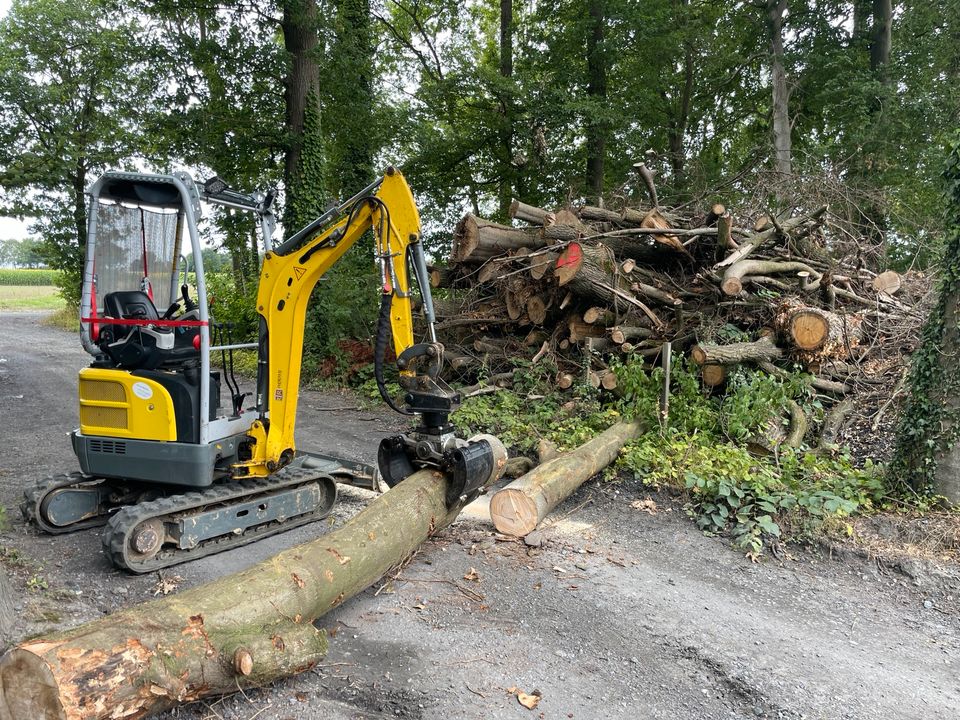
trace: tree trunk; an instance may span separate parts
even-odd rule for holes
[[[787,175],[791,174],[791,161],[792,157],[791,132],[789,113],[789,98],[784,61],[783,34],[782,24],[787,5],[787,0],[767,0],[767,21],[770,44],[772,99],[772,119],[775,166],[778,171]]]
[[[872,18],[873,22],[870,40],[870,66],[872,71],[882,82],[886,82],[887,70],[890,58],[892,34],[893,5],[892,0],[873,0],[872,6]]]
[[[596,110],[587,114],[588,119],[585,126],[587,155],[586,170],[586,183],[589,194],[598,199],[602,197],[604,178],[604,168],[608,123],[602,116],[607,100],[607,59],[604,45],[605,15],[605,0],[588,0],[588,32],[586,44],[587,78],[587,94]]]
[[[493,495],[490,502],[491,519],[499,532],[509,535],[521,537],[531,533],[551,510],[570,495],[587,480],[612,462],[624,444],[639,435],[641,428],[639,421],[617,423],[592,440],[539,466]]]
[[[501,88],[499,101],[501,118],[498,130],[502,156],[502,165],[499,189],[501,217],[507,217],[510,210],[513,193],[513,177],[515,173],[513,127],[514,119],[512,90],[505,81]],[[513,35],[514,25],[512,0],[500,0],[500,24],[499,71],[501,78],[508,80],[513,78]]]
[[[0,659],[0,680],[5,706],[14,720],[53,718],[95,719],[140,717],[204,697],[235,692],[239,687],[259,685],[312,668],[326,653],[327,636],[313,626],[313,621],[369,586],[437,531],[456,519],[461,507],[449,511],[445,504],[446,480],[439,472],[419,471],[377,499],[338,530],[309,543],[294,547],[245,571],[163,599],[125,609],[104,618],[53,635],[25,641]],[[497,463],[501,472],[507,456],[501,445]]]
[[[294,188],[299,167],[307,99],[318,91],[319,74],[316,59],[316,48],[318,43],[317,24],[317,0],[284,0],[281,24],[285,50],[290,56],[288,71],[284,81],[285,95],[285,129],[290,141],[284,157],[284,184],[286,188]],[[297,227],[287,229],[288,233],[296,232]]]

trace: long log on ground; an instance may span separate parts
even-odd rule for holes
[[[454,261],[477,263],[484,262],[509,250],[513,250],[523,247],[533,249],[541,247],[548,243],[537,232],[520,230],[479,218],[469,213],[460,220],[454,232],[452,257]]]
[[[727,365],[748,362],[770,361],[782,357],[783,352],[773,341],[769,336],[765,336],[756,341],[723,345],[703,343],[694,346],[691,351],[692,358],[698,365],[711,364]]]
[[[499,532],[521,538],[533,531],[549,512],[587,480],[612,462],[617,456],[622,446],[640,433],[641,427],[638,421],[618,423],[591,440],[572,451],[561,455],[539,466],[493,495],[490,502],[491,519]]]
[[[314,541],[287,550],[240,573],[159,600],[135,606],[69,630],[23,642],[0,659],[0,697],[12,720],[89,720],[138,718],[207,696],[234,692],[240,687],[262,684],[312,668],[326,652],[327,637],[311,623],[370,585],[432,535],[456,519],[461,507],[446,508],[447,481],[442,473],[421,470],[378,498],[341,528]],[[506,453],[495,439],[498,446],[497,475],[506,463]]]

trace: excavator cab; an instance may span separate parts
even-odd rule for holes
[[[218,204],[249,212],[258,223],[267,249],[275,226],[268,196],[235,194],[222,187],[199,185],[186,173],[169,175],[111,172],[102,176],[91,188],[88,236],[81,302],[81,337],[83,346],[93,357],[90,367],[81,370],[79,380],[80,426],[71,439],[84,474],[132,481],[204,488],[226,474],[255,416],[245,415],[240,392],[232,374],[212,367],[211,356],[232,343],[213,344],[220,329],[210,316],[199,231],[202,202]],[[185,254],[192,258],[193,276],[183,283]]]

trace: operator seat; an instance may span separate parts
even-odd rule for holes
[[[177,365],[186,360],[196,358],[198,353],[193,346],[193,335],[197,334],[198,328],[191,328],[192,332],[177,332],[183,328],[109,324],[109,318],[155,321],[162,319],[147,293],[137,290],[110,292],[104,298],[104,325],[99,334],[98,345],[117,367],[132,370],[152,370],[164,365]]]

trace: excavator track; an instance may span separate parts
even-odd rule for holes
[[[68,474],[60,474],[48,477],[24,489],[24,498],[20,505],[20,510],[25,522],[35,524],[43,531],[52,534],[61,534],[104,525],[107,521],[108,509],[98,507],[97,514],[78,521],[62,525],[53,522],[48,514],[49,504],[58,492],[77,487],[108,489],[107,480],[87,476],[79,472],[73,472]]]
[[[114,566],[136,573],[145,573],[228,550],[323,518],[331,512],[337,497],[336,483],[330,475],[300,468],[287,468],[267,478],[235,481],[198,491],[175,495],[124,507],[110,517],[103,534],[103,546]],[[296,511],[306,503],[302,513]]]

